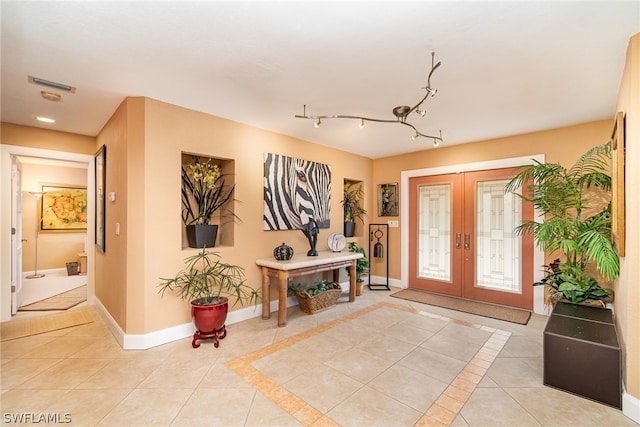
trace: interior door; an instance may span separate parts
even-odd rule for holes
[[[22,169],[19,160],[14,156],[12,156],[12,171],[11,175],[12,179],[11,185],[12,191],[11,203],[12,201],[11,212],[11,303],[11,314],[15,315],[22,302],[22,190]]]
[[[519,198],[504,191],[505,185],[515,173],[514,168],[414,178],[410,179],[410,196],[409,200],[410,218],[410,238],[409,287],[476,300],[529,309],[533,308],[533,241],[531,237],[514,235],[513,231],[522,221],[533,217],[533,209],[527,204],[522,204]]]

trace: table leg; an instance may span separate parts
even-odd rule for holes
[[[267,267],[262,267],[262,319],[270,319],[270,280],[268,275],[268,271]]]
[[[354,260],[353,259],[351,268],[348,270],[350,271],[349,278],[349,284],[350,282],[349,291],[349,302],[354,302],[355,300],[356,286],[356,260]]]
[[[288,277],[289,275],[287,271],[280,270],[278,273],[278,281],[279,289],[278,293],[279,297],[278,306],[278,326],[281,327],[286,326],[287,320],[287,309],[286,305],[287,301],[287,291]]]

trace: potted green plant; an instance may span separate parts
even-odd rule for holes
[[[599,286],[597,279],[588,273],[588,268],[591,264],[604,279],[613,280],[618,276],[620,268],[619,259],[611,241],[611,178],[608,172],[610,153],[610,143],[593,147],[583,154],[571,168],[567,169],[560,164],[539,162],[518,168],[517,175],[506,185],[506,191],[515,191],[522,187],[526,190],[516,194],[526,203],[530,203],[544,215],[544,222],[526,221],[516,228],[517,233],[531,234],[538,246],[548,254],[560,252],[563,256],[546,266],[544,278],[533,284],[548,286],[554,300],[563,299],[575,303],[594,303],[604,306],[604,301],[613,298],[613,290]]]
[[[301,311],[308,314],[313,314],[334,307],[342,292],[341,286],[337,283],[327,280],[322,279],[316,281],[310,286],[306,286],[302,284],[288,285],[288,293],[295,296],[298,301]]]
[[[215,348],[219,345],[219,339],[223,339],[226,335],[225,323],[227,315],[229,298],[234,297],[234,305],[248,303],[258,304],[260,298],[258,290],[254,289],[245,283],[243,267],[222,262],[220,254],[203,249],[196,254],[185,258],[185,268],[172,278],[160,278],[159,292],[163,297],[167,290],[174,292],[182,299],[190,302],[193,321],[196,328],[192,343],[194,348],[199,347],[198,340],[211,338],[215,339]]]
[[[235,186],[225,185],[225,176],[221,172],[219,165],[214,163],[211,158],[204,162],[196,156],[193,162],[182,166],[182,219],[187,228],[187,235],[189,246],[195,248],[214,247],[217,235],[218,225],[211,222],[213,214],[226,205],[232,198]]]
[[[366,252],[364,248],[360,247],[356,242],[349,242],[348,248],[350,252],[360,253],[364,256],[356,260],[356,295],[360,296],[362,293],[364,282],[362,275],[367,273],[369,268],[369,262],[366,256]],[[346,267],[347,272],[350,274],[351,267]]]
[[[366,210],[359,205],[364,194],[361,183],[357,184],[352,182],[345,182],[344,187],[342,203],[344,214],[344,235],[347,237],[353,237],[355,230],[355,220],[358,219],[363,223]]]

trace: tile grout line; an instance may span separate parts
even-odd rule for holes
[[[312,337],[341,324],[348,322],[378,309],[386,307],[423,315],[490,332],[492,335],[452,382],[416,423],[415,426],[449,426],[461,410],[464,404],[504,346],[512,333],[500,330],[422,311],[418,311],[412,308],[385,302],[380,302],[312,329],[284,339],[267,347],[229,361],[225,365],[259,391],[304,425],[339,426],[333,420],[283,387],[251,365],[251,363],[303,340]]]
[[[443,392],[432,404],[414,426],[450,426],[458,415],[468,399],[475,390],[511,335],[510,332],[474,324],[468,322],[449,319],[455,323],[462,324],[493,333],[490,337],[476,354]],[[440,317],[436,315],[432,317]]]

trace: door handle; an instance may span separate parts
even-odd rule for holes
[[[461,245],[461,233],[456,233],[456,240],[455,247],[456,249],[460,249]]]
[[[464,243],[464,248],[465,250],[469,250],[470,248],[470,234],[466,233],[465,232]]]
[[[28,238],[23,238],[22,237],[21,242],[23,242],[23,243],[28,241]]]

